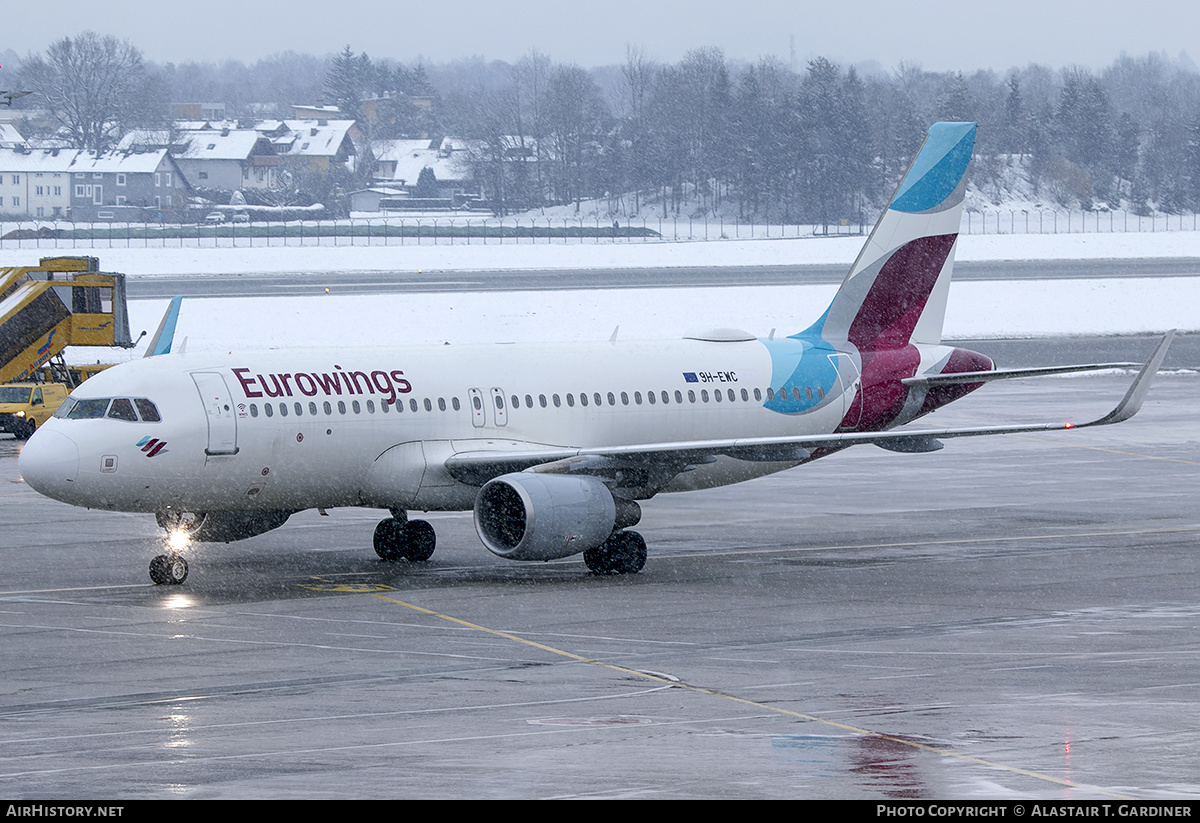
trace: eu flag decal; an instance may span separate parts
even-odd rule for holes
[[[685,382],[690,383],[698,383],[699,381],[696,373],[692,372],[684,372],[683,375]]]

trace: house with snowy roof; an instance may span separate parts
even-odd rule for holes
[[[461,138],[445,137],[432,140],[399,139],[374,141],[372,147],[375,163],[373,182],[379,186],[404,190],[414,193],[423,170],[429,168],[436,179],[437,197],[446,199],[467,197],[478,194],[479,188],[475,180],[469,159],[471,146]]]
[[[117,220],[121,221],[155,219],[164,212],[177,212],[185,208],[192,189],[167,149],[143,153],[111,152],[99,154],[86,151],[77,152],[69,168],[71,179],[71,218],[76,221]]]
[[[331,120],[318,119],[280,121],[273,131],[272,143],[281,156],[309,171],[328,172],[338,165],[345,166],[358,155],[352,136],[358,132],[354,120]],[[268,124],[263,122],[259,128],[266,128]]]
[[[70,190],[69,163],[75,154],[74,150],[48,149],[32,149],[19,146],[0,148],[0,214],[22,218],[35,217],[54,219],[64,217],[70,213]]]
[[[279,186],[280,157],[271,139],[254,129],[215,128],[209,127],[179,133],[188,140],[186,149],[176,154],[176,160],[189,185],[197,189],[214,189],[228,191],[251,188],[256,189],[269,189]]]
[[[24,147],[28,147],[28,143],[24,138],[12,124],[0,122],[0,148],[12,149]]]
[[[146,153],[123,152],[98,153],[74,149],[40,148],[36,149],[0,149],[0,213],[45,219],[69,219],[78,221],[147,219],[164,211],[184,209],[190,188],[166,149]]]

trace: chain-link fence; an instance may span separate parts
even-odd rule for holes
[[[87,250],[109,248],[177,248],[440,245],[636,243],[825,237],[864,234],[872,223],[844,220],[826,225],[726,219],[713,216],[621,219],[532,217],[503,218],[447,215],[415,217],[361,217],[333,220],[207,224],[99,222],[89,223],[37,220],[0,223],[0,249]],[[1200,226],[1196,213],[1141,215],[1123,210],[1093,211],[1030,208],[965,211],[961,231],[966,234],[1055,234],[1196,231]]]

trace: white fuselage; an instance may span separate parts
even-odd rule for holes
[[[74,391],[74,398],[148,398],[157,405],[162,421],[55,418],[29,442],[21,467],[31,485],[49,495],[77,505],[127,511],[255,511],[354,506],[430,510],[470,509],[479,486],[457,481],[446,472],[445,460],[456,453],[552,446],[578,448],[831,432],[840,424],[853,388],[853,375],[831,371],[829,350],[796,348],[795,364],[810,356],[815,367],[811,406],[795,414],[765,408],[766,392],[779,377],[764,341],[718,342],[688,339],[676,341],[488,345],[177,354],[144,359],[105,371]],[[662,490],[675,491],[723,485],[780,470],[799,461],[766,463],[723,458],[684,471]]]

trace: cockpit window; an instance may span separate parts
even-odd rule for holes
[[[161,417],[155,404],[150,400],[143,398],[110,398],[78,399],[69,397],[54,414],[56,418],[79,419],[94,419],[105,418],[134,422],[140,421],[149,422],[161,422]]]
[[[77,400],[66,416],[70,419],[91,419],[102,418],[105,414],[110,403],[110,399],[105,398],[101,399],[83,399]]]
[[[129,421],[137,421],[137,415],[134,410],[132,402],[128,399],[124,398],[116,398],[112,402],[109,408],[107,416],[110,418]]]
[[[135,403],[142,420],[148,422],[160,422],[161,420],[158,410],[154,403],[147,399],[143,398],[138,398],[133,401]]]

